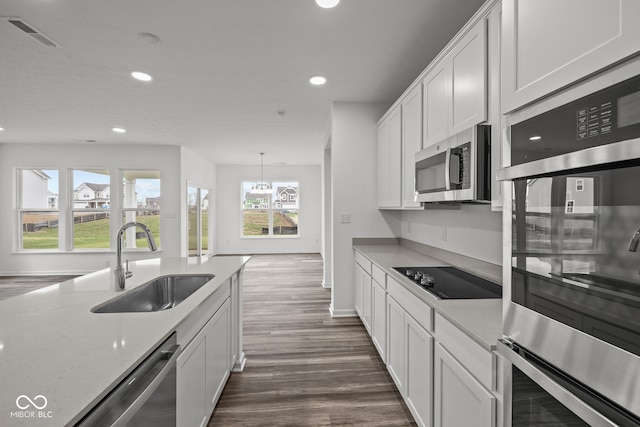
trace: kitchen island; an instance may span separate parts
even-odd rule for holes
[[[159,276],[175,274],[214,274],[213,279],[175,307],[164,311],[132,313],[92,313],[92,308],[120,295],[123,291],[116,291],[112,269],[105,269],[0,302],[0,373],[2,380],[0,391],[0,425],[7,426],[37,425],[58,426],[75,424],[100,401],[162,342],[176,330],[178,341],[184,348],[200,329],[199,315],[207,314],[210,297],[234,278],[240,287],[239,274],[250,257],[242,256],[227,256],[207,258],[162,258],[131,262],[130,266],[133,276],[126,281],[125,293]],[[241,315],[240,292],[236,291],[235,311],[230,322],[235,328],[231,340],[236,346],[234,370],[241,370],[244,364],[244,357],[241,346]]]

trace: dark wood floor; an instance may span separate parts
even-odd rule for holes
[[[335,425],[380,426],[409,426],[415,423],[378,355],[366,331],[358,318],[331,318],[328,309],[330,301],[330,290],[322,288],[322,260],[319,255],[260,255],[253,257],[246,267],[244,275],[244,346],[247,362],[244,372],[231,375],[208,426],[312,426]]]

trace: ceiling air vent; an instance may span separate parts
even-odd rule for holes
[[[25,33],[32,37],[42,44],[49,47],[59,47],[59,45],[41,32],[37,30],[32,26],[28,24],[20,18],[14,18],[6,18],[8,22]]]

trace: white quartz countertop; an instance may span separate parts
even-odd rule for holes
[[[396,244],[374,244],[372,245],[354,245],[354,249],[369,259],[407,289],[464,332],[475,341],[489,351],[495,350],[497,340],[502,337],[502,299],[441,300],[412,282],[396,271],[391,267],[416,267],[447,266],[452,265],[496,283],[501,284],[501,270],[499,266],[491,265],[482,261],[475,262],[469,258],[461,259],[459,264],[448,263],[433,257],[428,256]]]
[[[146,313],[91,313],[91,308],[123,293],[115,290],[114,276],[109,268],[5,300],[0,303],[0,426],[57,426],[72,425],[97,403],[166,338],[224,282],[243,267],[250,257],[242,256],[223,256],[207,258],[162,258],[130,262],[131,278],[127,279],[125,292],[159,276],[171,274],[215,274],[214,278],[177,306],[166,311]],[[35,417],[20,417],[18,405],[34,412]]]

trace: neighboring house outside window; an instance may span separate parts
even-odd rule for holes
[[[283,182],[255,183],[246,180],[242,185],[242,191],[243,237],[265,237],[284,236],[299,237],[299,232],[298,216],[299,210],[298,198],[299,188],[298,182]],[[268,189],[260,189],[265,186]]]

